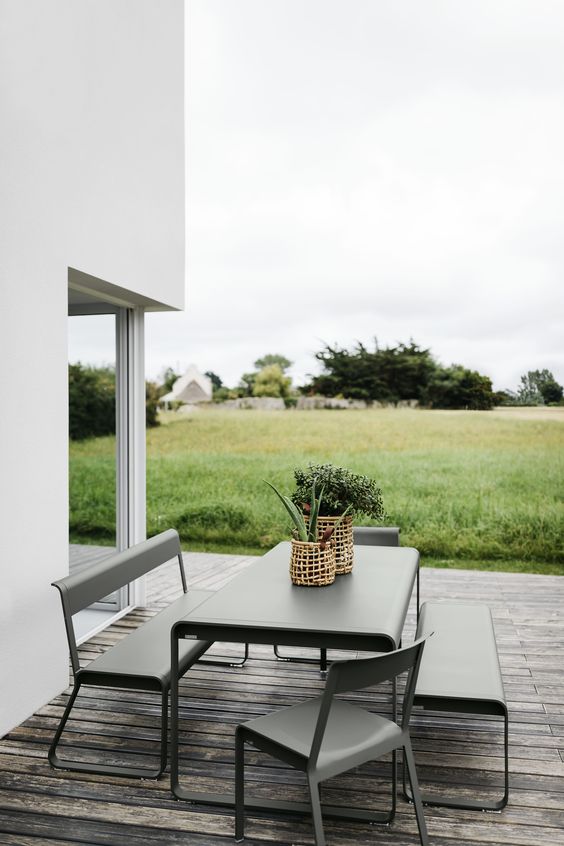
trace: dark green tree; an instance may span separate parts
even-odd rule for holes
[[[328,345],[315,356],[322,363],[324,372],[318,376],[313,377],[311,383],[303,388],[301,392],[329,396],[341,395],[346,398],[397,403],[401,400],[413,399],[422,400],[424,389],[437,366],[428,349],[422,349],[412,341],[408,344],[401,343],[394,347],[380,348],[375,340],[374,351],[369,351],[360,341],[352,351]]]
[[[489,410],[496,404],[496,395],[493,391],[491,380],[476,371],[469,370],[461,365],[453,365],[447,368],[437,368],[432,377],[425,391],[423,403],[432,408],[448,409]]]
[[[97,368],[83,365],[80,363],[70,364],[68,369],[69,387],[69,437],[74,440],[80,440],[91,437],[115,434],[116,426],[115,385],[115,370],[110,367]]]
[[[558,403],[562,401],[564,392],[563,387],[553,379],[554,380],[547,380],[541,385],[540,390],[544,403],[548,405],[549,404]]]
[[[210,380],[212,383],[212,387],[214,392],[218,390],[223,387],[223,383],[221,378],[213,371],[206,371],[205,374]]]

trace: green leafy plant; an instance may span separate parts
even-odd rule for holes
[[[320,538],[318,538],[318,521],[323,495],[323,487],[318,495],[316,495],[316,482],[314,478],[309,492],[309,500],[301,511],[290,498],[284,495],[273,485],[269,481],[264,480],[277,496],[286,510],[292,521],[296,539],[305,542],[319,542],[323,548],[349,509],[347,508],[336,523],[325,530]]]
[[[377,520],[383,520],[386,516],[383,504],[381,491],[374,480],[362,475],[353,473],[347,469],[328,464],[319,465],[309,464],[306,470],[296,468],[294,472],[296,490],[291,497],[292,504],[299,509],[306,510],[311,487],[314,482],[322,487],[323,499],[318,511],[318,516],[336,516],[351,512],[356,515],[362,514]]]

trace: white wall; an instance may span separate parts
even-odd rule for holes
[[[58,597],[50,582],[68,572],[67,435],[67,272],[69,266],[179,309],[184,299],[183,0],[7,0],[0,0],[0,388],[3,406],[0,415],[0,673],[3,682],[0,703],[0,736],[67,685],[67,652]]]

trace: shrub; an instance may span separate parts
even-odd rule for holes
[[[160,388],[156,383],[147,381],[146,384],[146,426],[150,428],[160,425],[158,418],[158,411],[161,394]]]
[[[252,394],[256,397],[285,397],[289,395],[291,384],[291,378],[284,375],[283,371],[279,364],[271,364],[262,368],[255,376],[252,388]]]
[[[83,365],[79,363],[69,365],[69,437],[74,440],[82,440],[87,438],[115,434],[116,424],[115,393],[115,370],[110,367],[96,368]]]
[[[295,505],[301,507],[310,500],[312,487],[315,483],[316,490],[323,490],[323,499],[319,512],[320,516],[339,516],[349,507],[354,515],[365,515],[379,521],[385,517],[381,491],[374,480],[362,475],[353,473],[348,469],[326,464],[321,465],[309,464],[307,470],[295,469],[294,474],[296,485],[296,490],[291,498]]]
[[[226,503],[211,503],[205,506],[195,506],[187,509],[173,520],[174,525],[182,536],[190,538],[195,528],[204,529],[216,529],[230,531],[236,531],[249,525],[249,516],[245,511],[237,506]]]
[[[476,371],[469,370],[460,365],[454,365],[448,368],[437,369],[425,391],[424,400],[431,408],[448,409],[490,410],[496,403],[496,396],[493,391],[491,380]]]

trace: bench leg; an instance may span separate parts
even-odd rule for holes
[[[161,697],[161,726],[160,763],[158,769],[154,769],[106,764],[99,764],[63,759],[57,753],[58,745],[80,689],[80,682],[76,682],[48,752],[48,759],[51,766],[58,769],[108,775],[114,775],[132,778],[138,778],[157,779],[165,770],[167,762],[168,716],[168,691],[163,689]]]
[[[328,664],[327,651],[324,647],[319,650],[319,658],[285,655],[281,654],[278,646],[274,645],[273,648],[275,656],[278,660],[297,663],[314,664],[318,664],[321,672],[326,672]]]
[[[198,658],[198,664],[205,664],[221,666],[237,667],[241,667],[245,664],[249,657],[249,643],[244,643],[244,652],[242,658],[234,661],[226,656],[217,656],[217,658],[210,657],[206,658]]]
[[[424,804],[429,806],[454,808],[466,810],[500,811],[507,805],[509,797],[509,758],[508,713],[506,712],[504,716],[504,792],[502,796],[498,801],[492,802],[486,802],[479,800],[465,800],[443,796],[430,796],[422,795],[421,798]],[[403,770],[403,790],[405,797],[409,802],[413,802],[413,797],[407,785],[406,776],[405,761],[404,759]]]

